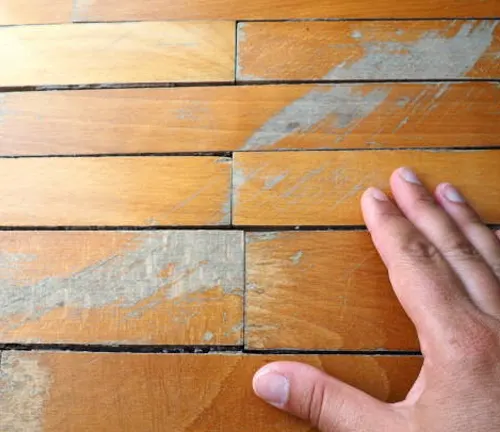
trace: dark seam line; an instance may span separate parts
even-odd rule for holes
[[[227,231],[264,232],[325,232],[348,231],[367,231],[365,225],[284,225],[280,226],[266,225],[259,226],[251,225],[227,225],[219,226],[215,225],[213,226],[111,226],[0,226],[0,232],[10,232],[17,231],[21,232],[38,231],[94,231],[98,232],[107,231],[162,231],[166,230],[179,231]],[[500,224],[485,224],[491,229],[500,229]]]
[[[164,82],[160,83],[156,82],[136,83],[109,83],[87,84],[24,86],[0,86],[0,93],[25,92],[76,91],[97,90],[147,89],[178,88],[197,88],[251,86],[312,84],[322,85],[333,84],[367,84],[430,83],[467,83],[486,82],[495,83],[500,82],[500,77],[493,78],[433,78],[411,79],[348,79],[330,80],[314,79],[292,80],[241,80],[218,82],[200,82],[178,83]]]
[[[38,158],[103,158],[126,157],[219,157],[232,158],[233,152],[223,151],[208,151],[206,152],[168,152],[136,153],[103,153],[91,154],[93,153],[85,154],[44,154],[36,155],[38,154],[30,155],[0,155],[0,159],[15,159]]]
[[[432,147],[378,147],[368,148],[364,147],[354,148],[308,148],[304,149],[298,148],[268,149],[221,151],[193,152],[165,152],[143,153],[115,153],[85,154],[57,154],[23,155],[0,155],[0,159],[59,158],[93,158],[140,157],[223,157],[233,159],[234,153],[270,153],[299,152],[303,153],[322,152],[348,152],[403,151],[442,152],[465,152],[470,153],[480,151],[496,151],[500,150],[500,141],[496,144],[471,147],[452,146]]]
[[[152,353],[175,354],[199,354],[222,353],[231,353],[253,355],[348,355],[371,356],[421,356],[421,351],[395,350],[306,350],[289,349],[255,350],[246,349],[241,345],[216,346],[198,345],[106,345],[68,344],[31,344],[9,343],[7,344],[0,344],[0,350],[7,351],[57,351],[107,353]]]
[[[119,344],[115,345],[87,344],[34,344],[12,343],[5,344],[0,344],[0,350],[9,351],[61,351],[84,352],[106,352],[139,353],[177,353],[181,354],[185,353],[202,354],[216,352],[224,353],[225,352],[242,352],[243,345],[216,345],[212,346],[204,345],[123,345]]]
[[[270,19],[242,19],[238,22],[245,23],[281,23],[279,22],[287,23],[291,23],[295,22],[299,23],[318,22],[371,22],[411,22],[415,21],[420,22],[445,21],[443,22],[455,21],[497,21],[500,17],[494,16],[484,16],[482,17],[419,17],[397,18],[388,17],[376,18],[372,18],[368,17],[364,18],[337,18],[333,17],[327,18],[292,18]]]

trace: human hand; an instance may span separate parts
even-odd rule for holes
[[[384,403],[308,365],[290,362],[276,362],[265,366],[255,374],[253,384],[255,392],[268,403],[307,420],[324,432],[402,431],[449,432],[485,432],[500,430],[500,231],[492,233],[455,188],[448,184],[438,185],[433,198],[410,169],[401,168],[391,176],[391,187],[397,206],[379,189],[369,188],[362,197],[363,214],[374,243],[386,266],[396,295],[417,329],[424,361],[420,375],[404,401],[393,404]]]

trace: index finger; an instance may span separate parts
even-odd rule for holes
[[[377,249],[388,270],[390,281],[400,302],[417,329],[423,350],[430,344],[437,343],[439,347],[467,316],[472,316],[478,311],[469,299],[461,282],[435,246],[412,224],[381,190],[370,188],[363,195],[361,201],[364,219]]]

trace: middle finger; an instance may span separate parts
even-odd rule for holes
[[[500,310],[500,291],[491,288],[497,286],[498,282],[490,267],[462,233],[458,227],[442,208],[435,202],[432,196],[422,184],[414,172],[407,168],[400,168],[391,176],[391,186],[396,202],[406,216],[437,248],[450,265],[462,282],[473,302],[483,311],[489,314],[498,314]]]

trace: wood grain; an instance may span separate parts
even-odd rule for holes
[[[267,22],[241,23],[238,27],[238,62],[237,79],[247,81],[276,80],[368,80],[421,79],[500,78],[500,27],[496,21],[364,21],[360,22]]]
[[[0,234],[0,343],[140,344],[201,345],[237,345],[241,343],[243,278],[243,234],[237,231],[147,231],[143,232],[4,232]]]
[[[348,350],[419,350],[417,335],[413,326],[401,307],[388,280],[387,271],[380,259],[367,232],[302,232],[246,233],[246,299],[245,346],[250,349]]]
[[[443,18],[494,17],[500,16],[500,6],[496,0],[483,0],[479,2],[468,0],[435,0],[430,7],[428,0],[403,0],[399,1],[387,0],[372,2],[365,0],[356,0],[347,2],[327,0],[317,0],[313,2],[306,0],[284,0],[272,3],[262,0],[247,2],[239,0],[192,0],[188,2],[181,0],[172,0],[167,2],[160,0],[145,0],[138,2],[131,0],[76,0],[75,17],[79,21],[114,20],[200,19],[229,19],[233,20],[260,19],[325,18]]]
[[[400,166],[409,166],[414,168],[427,186],[434,187],[440,182],[447,181],[453,183],[461,190],[487,223],[500,223],[500,195],[499,180],[500,152],[495,150],[461,151],[401,151],[374,151],[290,152],[271,152],[235,153],[233,160],[233,222],[237,225],[280,225],[284,226],[307,225],[356,225],[363,224],[359,203],[360,196],[366,187],[375,186],[387,190],[389,177],[392,171]]]
[[[66,23],[72,21],[72,0],[2,0],[0,3],[0,25],[33,24]]]
[[[0,69],[0,82],[2,86],[28,86],[115,83],[221,81],[234,81],[234,47],[235,41],[234,22],[175,22],[138,23],[99,24],[74,24],[46,26],[31,26],[0,28],[0,55],[5,66]]]
[[[230,182],[231,160],[227,158],[207,157],[106,157],[102,158],[29,158],[0,160],[0,226],[152,226],[165,225],[223,225],[229,223],[231,210],[230,201]]]
[[[36,92],[6,93],[0,96],[0,155],[115,154],[252,150],[416,147],[467,147],[500,145],[500,87],[497,83],[475,82],[476,83],[363,84],[220,87]]]
[[[297,432],[313,431],[308,425],[267,405],[252,394],[251,384],[252,374],[260,367],[273,360],[284,359],[302,361],[321,368],[381,399],[393,401],[403,399],[419,371],[421,359],[417,357],[321,356],[258,356],[236,355],[169,355],[36,352],[8,352],[3,354],[1,366],[0,406],[5,414],[0,419],[1,430],[19,430],[124,431],[252,431],[286,431]]]

